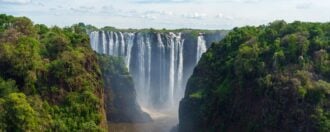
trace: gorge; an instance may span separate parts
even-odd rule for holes
[[[192,72],[194,67],[198,62],[201,56],[211,44],[212,42],[216,42],[222,39],[226,33],[225,31],[211,31],[201,32],[189,30],[177,31],[171,32],[143,31],[139,32],[111,31],[101,30],[103,31],[94,31],[90,33],[91,48],[99,53],[114,56],[118,56],[124,59],[125,63],[133,77],[137,94],[138,102],[144,107],[149,109],[164,110],[164,109],[177,111],[179,100],[183,97],[186,83]]]
[[[81,23],[66,27],[48,27],[42,24],[34,24],[28,17],[16,17],[0,13],[0,131],[74,131],[101,132],[105,131],[118,132],[196,132],[241,131],[302,132],[306,131],[317,132],[330,132],[330,23],[296,22],[288,23],[281,20],[258,26],[248,26],[233,28],[230,32],[222,30],[203,30],[181,29],[177,30],[131,29],[118,29],[107,27],[99,29],[93,26]]]

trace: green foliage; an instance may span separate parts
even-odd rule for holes
[[[24,17],[17,17],[10,23],[12,23],[12,27],[22,34],[22,35],[27,36],[35,37],[36,33],[36,32],[33,25],[32,21],[28,18]]]
[[[222,84],[217,87],[214,92],[216,94],[218,95],[216,96],[220,97],[219,100],[220,101],[225,101],[226,98],[227,100],[228,96],[228,94],[229,96],[232,89],[230,88],[230,84],[228,79],[225,79]]]
[[[62,33],[50,32],[50,34],[49,32],[44,40],[43,38],[44,44],[45,42],[46,50],[47,50],[45,54],[50,58],[55,59],[58,55],[59,54],[64,51],[69,49],[69,43],[70,43],[67,37],[63,34]]]
[[[2,32],[9,27],[11,22],[14,17],[13,16],[9,16],[4,14],[0,14],[0,34]]]
[[[189,95],[190,98],[201,99],[203,95],[203,91],[201,90],[199,91],[198,91]]]
[[[212,45],[210,49],[204,54],[187,85],[187,93],[182,105],[188,107],[185,105],[193,104],[196,110],[199,115],[193,115],[199,118],[193,120],[191,127],[196,131],[201,130],[206,131],[210,130],[237,131],[293,131],[297,130],[310,131],[329,131],[329,108],[330,87],[329,83],[330,71],[329,64],[330,60],[329,55],[330,42],[329,35],[330,23],[305,23],[297,21],[289,24],[283,21],[275,21],[275,22],[257,27],[249,27],[235,28],[220,42]],[[192,95],[199,98],[201,102],[197,104],[193,101]],[[203,94],[199,93],[203,90]]]
[[[102,88],[103,82],[95,53],[89,48],[89,39],[86,30],[88,26],[81,24],[74,25],[63,29],[56,27],[49,28],[44,25],[34,25],[27,17],[16,17],[0,15],[0,114],[0,131],[102,131],[101,125],[105,119],[102,110],[104,107],[102,102],[103,98]]]
[[[98,57],[100,65],[100,66],[102,73],[108,73],[110,75],[115,75],[128,74],[128,71],[124,62],[123,58],[119,57],[110,57],[106,55],[99,55]]]
[[[108,26],[106,26],[102,28],[99,30],[106,31],[123,32],[149,32],[162,33],[175,32],[188,33],[193,35],[194,36],[198,36],[200,32],[201,33],[209,33],[220,32],[224,34],[226,34],[229,32],[226,30],[214,30],[196,29],[183,28],[181,29],[164,29],[166,28],[160,29],[149,28],[141,29],[130,29],[132,28],[126,29],[118,29],[114,27]],[[89,29],[93,29],[88,31],[96,31],[100,29],[92,28],[87,28]],[[88,24],[87,27],[89,27]]]
[[[11,94],[9,93],[17,92],[17,90],[18,90],[14,80],[6,80],[8,81],[3,80],[0,76],[0,98],[6,97],[4,96]]]
[[[0,59],[2,63],[3,69],[0,70],[3,74],[4,73],[8,75],[4,77],[14,77],[17,79],[16,82],[20,87],[32,93],[36,93],[35,87],[35,83],[37,79],[37,75],[39,70],[42,69],[42,62],[40,54],[39,56],[40,51],[39,42],[36,40],[32,38],[27,37],[23,37],[18,40],[17,44],[13,44],[7,43],[0,45],[1,48],[0,51],[3,51],[0,56]]]
[[[99,112],[97,111],[101,106],[97,104],[100,104],[100,100],[92,93],[87,91],[82,94],[74,92],[71,92],[66,98],[64,103],[64,107],[61,108],[57,107],[52,108],[51,111],[54,112],[54,129],[58,131],[83,131],[87,129],[92,129],[100,131],[101,129],[95,124],[99,124],[101,121],[101,116]],[[86,128],[87,123],[88,124],[92,126],[91,128]]]
[[[27,101],[26,96],[22,93],[13,93],[8,95],[5,99],[5,101],[2,105],[2,106],[4,110],[3,116],[4,115],[2,119],[5,123],[3,124],[5,124],[3,129],[5,130],[12,131],[36,131],[38,126],[37,121],[38,123],[38,118],[36,118],[36,113]]]

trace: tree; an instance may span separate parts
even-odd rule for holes
[[[11,93],[16,92],[18,90],[14,80],[9,80],[7,81],[3,80],[0,76],[0,98],[2,98],[10,94]]]
[[[15,29],[19,32],[23,34],[21,35],[27,36],[36,37],[36,31],[31,20],[26,17],[16,17],[18,18],[14,18],[12,24],[14,29]]]
[[[16,82],[19,84],[24,87],[25,92],[28,93],[36,93],[35,84],[37,80],[37,76],[38,72],[42,69],[43,65],[42,64],[42,60],[40,54],[40,45],[38,41],[32,38],[27,37],[29,38],[22,38],[20,39],[16,48],[13,52],[15,53],[11,59],[11,65],[12,63],[13,67],[11,70],[11,74],[14,76],[21,78],[21,82]]]
[[[44,39],[47,50],[47,56],[51,58],[51,59],[55,59],[59,54],[68,49],[69,49],[70,43],[70,42],[66,36],[62,34],[59,34],[55,32],[51,32],[47,34],[47,38],[45,40]]]
[[[2,32],[9,27],[11,22],[14,17],[13,16],[9,16],[4,14],[0,14],[0,34]]]
[[[35,131],[37,128],[37,122],[38,120],[36,116],[36,113],[30,105],[26,99],[26,96],[22,93],[11,93],[5,99],[4,103],[2,103],[4,115],[2,120],[6,125],[4,129],[4,130],[9,131]]]

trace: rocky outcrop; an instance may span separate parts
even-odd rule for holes
[[[136,100],[136,93],[134,88],[134,84],[132,78],[128,72],[123,60],[118,57],[113,57],[105,55],[99,55],[99,60],[102,73],[104,81],[105,91],[105,101],[107,120],[111,122],[127,122],[131,123],[142,122],[148,122],[152,120],[150,116],[146,113],[142,111]]]

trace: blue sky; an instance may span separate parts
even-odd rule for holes
[[[10,14],[16,16],[27,16],[32,19],[35,23],[42,23],[51,26],[55,25],[62,26],[68,26],[80,22],[94,25],[98,27],[107,26],[114,26],[120,28],[171,28],[188,28],[211,29],[230,29],[237,26],[266,24],[272,21],[282,19],[290,22],[295,20],[319,22],[326,22],[330,21],[330,0],[88,0],[0,0],[0,13]]]

